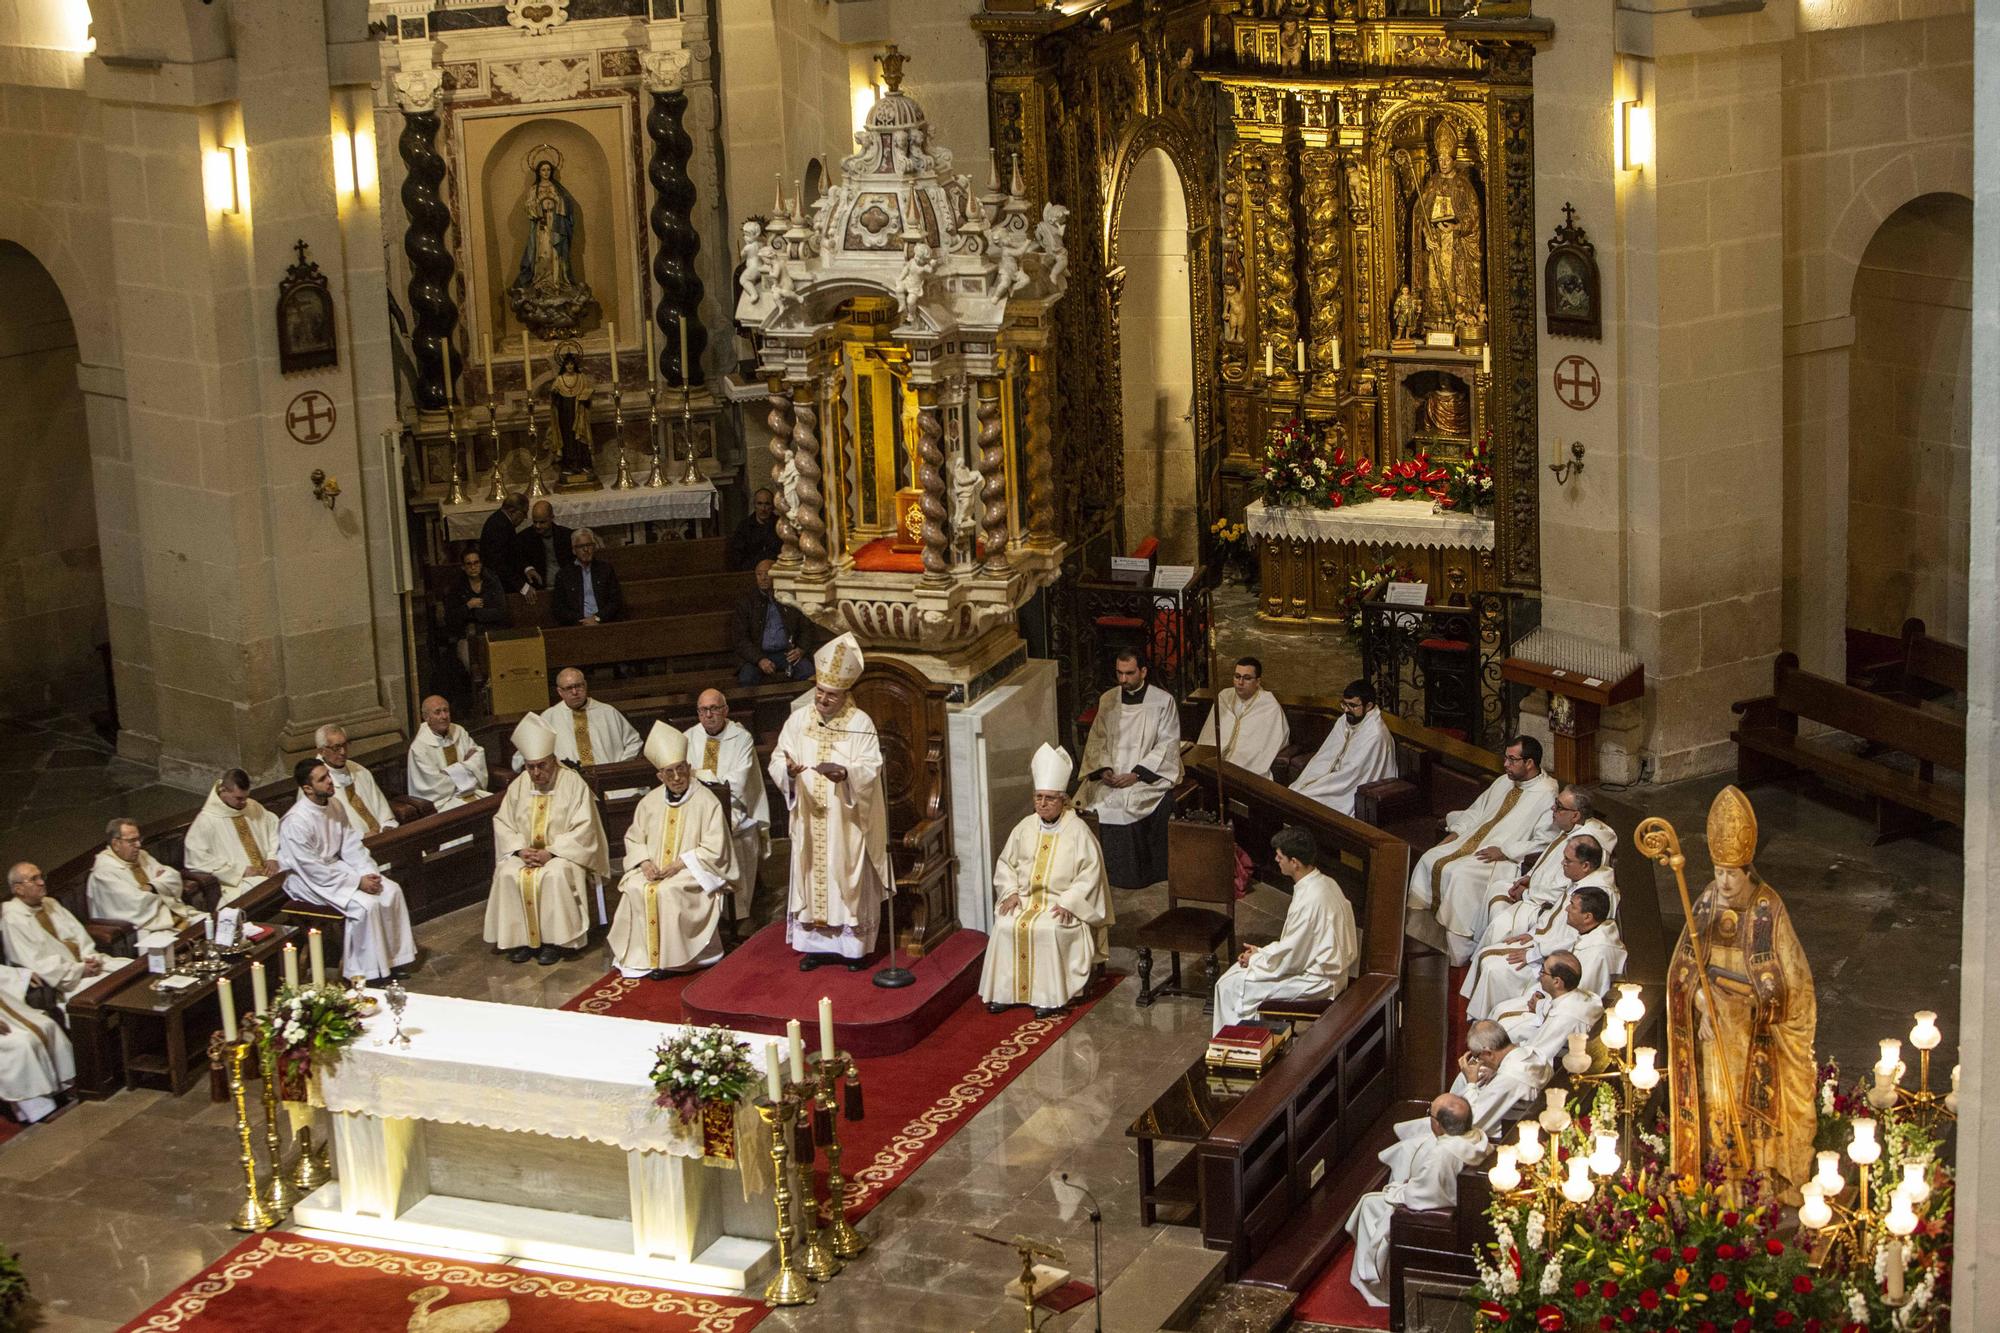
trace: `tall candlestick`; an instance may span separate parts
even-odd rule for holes
[[[678,321],[680,360],[680,374],[682,386],[685,388],[691,384],[691,378],[689,364],[689,346],[687,320],[683,313],[677,317]]]
[[[489,404],[493,401],[495,394],[493,375],[493,354],[491,333],[482,334],[482,344],[486,398]]]
[[[777,1047],[777,1042],[768,1042],[764,1049],[766,1060],[767,1091],[770,1099],[774,1103],[780,1101],[783,1095]]]
[[[610,377],[611,383],[614,388],[618,385],[619,379],[617,344],[615,325],[612,321],[606,320],[607,342],[610,355]]]
[[[282,949],[285,986],[295,989],[299,983],[298,949],[295,943],[287,942]]]
[[[796,1083],[804,1082],[803,1041],[800,1021],[794,1019],[787,1022],[787,1035],[789,1050],[791,1080]]]
[[[323,985],[325,981],[323,944],[320,930],[316,927],[310,929],[308,935],[310,965],[312,982],[315,987]]]
[[[237,1017],[232,984],[228,976],[218,979],[218,996],[222,1020],[222,1029],[225,1040],[232,1042],[238,1041]]]
[[[532,385],[533,375],[528,333],[525,329],[521,333],[521,352],[524,369],[524,392],[532,400]]]
[[[1304,339],[1300,338],[1295,342],[1295,351],[1296,369],[1300,372],[1306,371],[1306,351]]]
[[[833,1017],[830,998],[822,996],[819,1003],[821,1054],[823,1060],[831,1061],[835,1058],[836,1052]]]
[[[268,1011],[268,992],[265,965],[260,961],[252,963],[251,974],[254,1012],[261,1017]]]
[[[646,379],[649,384],[657,380],[657,362],[655,354],[655,320],[649,317],[644,320],[645,331]]]

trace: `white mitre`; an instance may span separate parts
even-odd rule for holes
[[[555,751],[555,732],[536,714],[525,715],[512,733],[511,739],[514,749],[524,762],[536,762],[550,757]]]
[[[656,720],[653,724],[644,746],[643,753],[650,765],[656,770],[672,767],[684,762],[687,752],[687,740],[685,735],[678,729]]]
[[[1074,767],[1072,759],[1065,751],[1045,742],[1030,759],[1033,790],[1066,793]]]
[[[862,673],[865,663],[859,644],[852,633],[844,633],[823,646],[815,655],[815,681],[821,686],[844,691],[850,689]]]

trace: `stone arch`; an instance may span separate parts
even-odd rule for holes
[[[107,366],[120,363],[114,303],[109,294],[113,271],[109,253],[78,255],[73,228],[51,217],[49,211],[17,195],[0,193],[0,241],[12,241],[30,254],[48,272],[65,301],[76,332],[79,357],[85,365]]]
[[[257,0],[139,0],[88,0],[97,54],[141,57],[176,64],[189,64],[227,58],[232,54],[229,26],[231,5]]]
[[[1845,208],[1826,235],[1823,275],[1825,298],[1836,305],[1835,313],[1851,315],[1853,284],[1864,254],[1885,223],[1914,200],[1930,195],[1956,195],[1971,199],[1973,192],[1972,151],[1969,145],[1951,142],[1915,144],[1906,152],[1880,165],[1866,180],[1857,183]]]

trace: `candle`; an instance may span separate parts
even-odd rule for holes
[[[282,949],[285,985],[290,988],[296,988],[299,983],[298,950],[295,943],[287,942]]]
[[[325,980],[323,942],[320,929],[314,927],[308,931],[309,954],[312,983],[315,987],[323,985]]]
[[[442,359],[442,373],[445,394],[448,404],[455,399],[452,370],[450,340],[442,337],[439,341],[439,348]]]
[[[1515,1153],[1519,1161],[1532,1165],[1540,1161],[1544,1151],[1540,1138],[1539,1126],[1535,1121],[1523,1120],[1518,1127],[1519,1138]]]
[[[1335,334],[1331,342],[1331,368],[1335,371],[1339,371],[1342,367],[1342,362],[1339,336]]]
[[[819,1002],[819,1013],[821,1054],[822,1060],[831,1061],[836,1057],[836,1051],[832,1008],[830,998],[823,996]]]
[[[251,973],[254,1012],[261,1017],[268,1011],[268,992],[265,965],[259,961],[252,964]]]
[[[610,356],[610,377],[611,383],[614,388],[618,385],[619,378],[617,344],[615,325],[612,321],[606,320],[607,344]]]
[[[1886,1300],[1892,1306],[1900,1305],[1905,1298],[1905,1262],[1903,1242],[1900,1235],[1892,1235],[1886,1243],[1888,1247],[1888,1258],[1885,1293]]]
[[[1491,375],[1491,351],[1490,344],[1482,346],[1481,357],[1481,371],[1486,374]]]
[[[657,363],[655,353],[655,320],[648,318],[643,321],[645,329],[646,377],[649,383],[657,377]]]
[[[1296,369],[1302,373],[1306,370],[1306,348],[1303,338],[1296,340],[1295,351]]]
[[[232,984],[229,978],[225,976],[218,980],[218,997],[221,1011],[223,1035],[227,1041],[234,1042],[238,1040],[237,1018]]]
[[[770,1099],[774,1103],[780,1101],[783,1097],[777,1049],[777,1042],[767,1042],[764,1049],[766,1060],[767,1091]]]
[[[805,1078],[803,1058],[804,1049],[800,1022],[794,1019],[787,1022],[787,1035],[789,1051],[791,1080],[795,1083],[803,1083]]]
[[[1588,1201],[1594,1193],[1595,1187],[1589,1176],[1589,1163],[1585,1156],[1579,1154],[1569,1159],[1569,1173],[1560,1188],[1565,1199],[1574,1204],[1580,1204]]]
[[[489,404],[493,401],[495,394],[493,375],[493,355],[491,334],[482,334],[482,346],[486,397]]]
[[[1274,370],[1274,356],[1273,345],[1267,341],[1264,347],[1264,374],[1267,379],[1273,376]]]
[[[689,345],[687,320],[684,314],[677,316],[679,337],[680,363],[680,373],[681,383],[684,388],[691,384],[691,370],[689,362]]]

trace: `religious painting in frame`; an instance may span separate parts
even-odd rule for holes
[[[1563,207],[1565,222],[1557,227],[1548,244],[1549,255],[1545,263],[1545,288],[1544,299],[1548,332],[1553,336],[1568,336],[1601,340],[1601,302],[1599,273],[1592,242],[1587,239],[1584,228],[1574,223],[1575,210],[1567,202]]]
[[[277,325],[280,371],[284,374],[336,366],[338,362],[334,310],[327,280],[316,263],[306,259],[307,244],[302,239],[294,243],[299,260],[289,267],[277,300]]]

